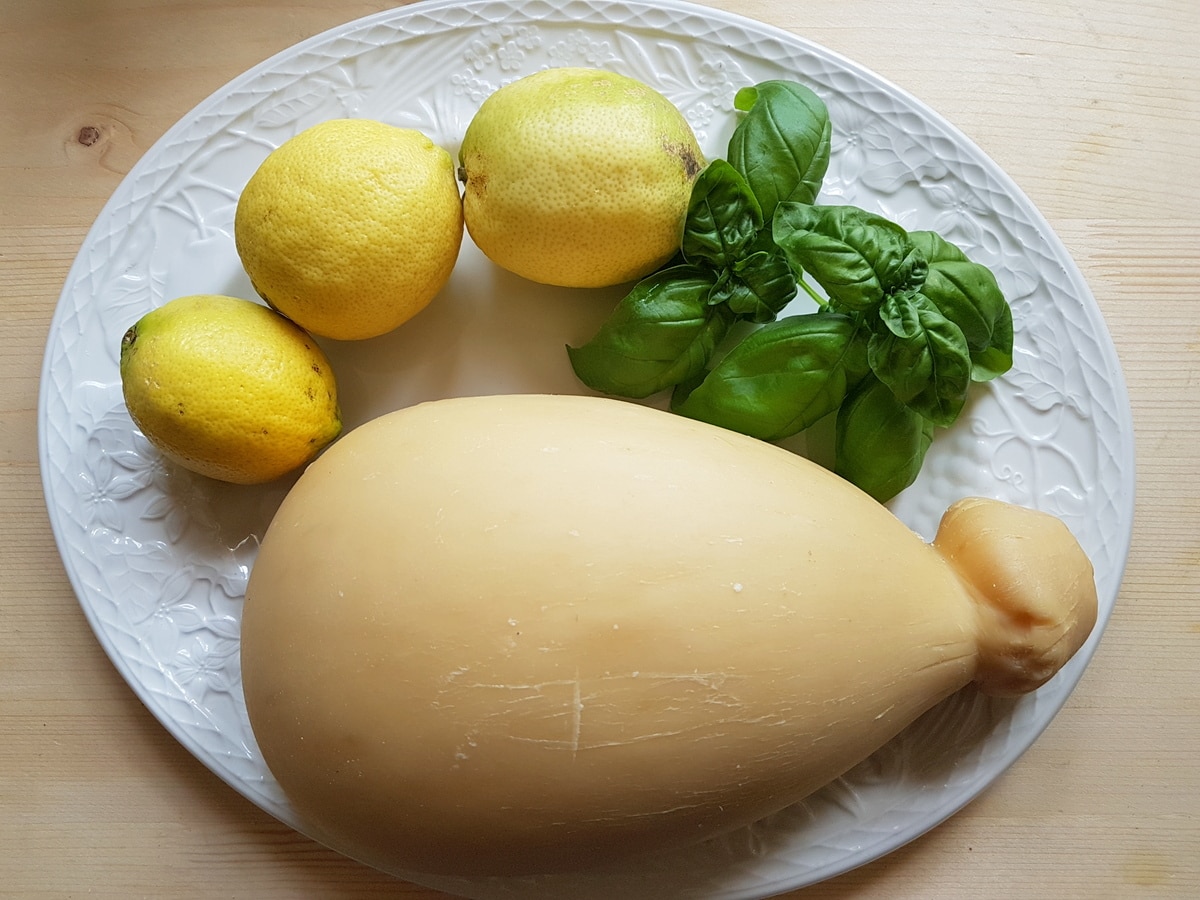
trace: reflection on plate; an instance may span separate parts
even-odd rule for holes
[[[965,692],[936,708],[876,755],[806,802],[709,845],[583,876],[488,880],[412,879],[465,896],[758,898],[809,884],[877,858],[939,823],[979,793],[1028,747],[1059,709],[1082,674],[1117,595],[1132,528],[1132,423],[1119,364],[1093,298],[1058,239],[1018,188],[970,142],[932,111],[871,73],[796,36],[715,10],[668,0],[479,0],[465,3],[436,0],[357,20],[293,47],[230,83],[182,119],[141,160],[106,205],[75,260],[54,318],[45,356],[39,414],[41,459],[48,509],[67,571],[97,637],[140,699],[197,758],[257,805],[303,831],[258,754],[244,711],[238,668],[239,603],[260,536],[288,485],[246,489],[195,478],[164,463],[132,426],[122,403],[117,362],[120,336],[144,312],[174,296],[207,291],[253,297],[234,250],[231,222],[240,188],[268,151],[303,128],[333,116],[371,117],[422,130],[453,153],[478,103],[500,85],[545,66],[584,65],[611,68],[656,85],[686,113],[709,157],[721,156],[734,123],[733,97],[738,87],[776,77],[804,81],[825,98],[835,127],[825,196],[879,211],[907,227],[937,230],[993,269],[1013,306],[1016,328],[1015,367],[1005,378],[979,387],[956,426],[939,436],[917,483],[891,504],[897,515],[928,539],[947,505],[967,493],[990,496],[1056,513],[1070,526],[1096,565],[1102,618],[1088,645],[1055,680],[1032,696],[1003,704]],[[615,291],[568,291],[533,285],[493,268],[467,240],[450,284],[430,308],[394,334],[358,344],[324,343],[338,372],[348,428],[398,406],[449,395],[532,391],[580,392],[562,347],[588,338],[620,295]]]

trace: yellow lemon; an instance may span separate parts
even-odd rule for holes
[[[495,264],[533,281],[569,287],[599,287],[634,280],[658,268],[678,251],[693,181],[705,163],[693,132],[683,115],[665,96],[639,81],[607,71],[582,68],[556,68],[527,76],[500,88],[483,102],[466,130],[460,152],[465,224],[474,242]]]
[[[143,316],[123,336],[120,352],[120,371],[124,398],[130,415],[145,437],[167,457],[188,469],[219,480],[243,484],[267,482],[303,465],[340,434],[341,422],[335,378],[328,359],[311,336],[285,317],[253,301],[222,296],[198,295],[175,299]]]
[[[445,284],[457,259],[463,233],[462,208],[453,157],[420,132],[362,118],[325,121],[296,135],[271,152],[244,186],[235,214],[235,243],[243,265],[260,297],[311,333],[340,340],[365,339],[391,331],[425,308]]]

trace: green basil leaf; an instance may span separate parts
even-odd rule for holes
[[[914,231],[909,233],[910,242],[921,249],[926,259],[931,266],[936,263],[968,261],[968,257],[958,246],[932,231]]]
[[[939,426],[947,426],[955,420],[963,407],[971,380],[971,362],[966,341],[960,328],[942,314],[930,300],[918,291],[904,291],[887,297],[879,308],[879,327],[868,340],[868,361],[876,377],[889,387],[899,401]]]
[[[734,167],[743,174],[761,205],[764,218],[769,221],[778,202],[791,199],[807,203],[815,202],[829,164],[831,125],[826,105],[812,90],[798,83],[773,80],[739,90],[735,97],[735,107],[746,113],[736,127],[729,142],[727,158]]]
[[[696,386],[689,384],[676,389],[670,407],[678,413],[765,440],[778,440],[801,431],[838,408],[851,384],[861,376],[865,368],[865,339],[853,319],[838,314],[814,313],[786,318],[762,327],[738,343]]]
[[[903,228],[882,216],[851,206],[816,206],[792,202],[778,204],[772,223],[773,239],[795,270],[807,272],[825,291],[834,307],[846,311],[864,311],[877,307],[889,293],[919,287],[925,276],[927,267],[923,256],[911,243]]]
[[[732,266],[733,278],[738,287],[737,293],[729,298],[728,303],[732,311],[742,318],[758,324],[763,324],[774,321],[776,317],[795,296],[797,291],[797,280],[785,257],[773,247],[771,251],[760,250],[743,257]]]
[[[760,205],[743,176],[726,161],[717,159],[713,161],[701,171],[693,185],[683,231],[681,249],[685,259],[692,264],[708,263],[717,268],[729,267],[739,259],[754,240],[764,222]]]
[[[1000,319],[997,322],[993,332],[993,341],[988,347],[976,352],[972,351],[972,380],[976,382],[985,382],[1005,374],[1013,367],[1013,352],[1014,330],[1011,308],[1006,303]]]
[[[708,303],[712,305],[724,305],[739,318],[748,318],[746,311],[752,311],[758,308],[760,302],[749,287],[729,269],[724,269],[717,283],[709,294]]]
[[[657,271],[636,284],[589,342],[579,347],[566,348],[576,376],[590,388],[608,394],[640,399],[672,386],[703,370],[734,318],[724,306],[709,306],[707,299],[717,277],[710,271],[690,266],[678,266]]]
[[[972,261],[955,245],[933,232],[912,232],[909,237],[927,259],[930,267],[921,291],[939,308],[942,313],[962,330],[970,351],[973,381],[986,381],[1004,374],[1012,365],[1013,326],[1011,309],[990,269]]]
[[[707,296],[706,301],[709,305],[726,305],[737,290],[732,269],[724,268],[713,272],[714,283]]]
[[[913,483],[919,473],[934,436],[934,423],[897,400],[891,390],[876,378],[868,377],[859,384],[838,410],[836,422],[834,471],[881,502],[885,502]]]

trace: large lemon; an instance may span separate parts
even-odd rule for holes
[[[120,372],[125,402],[131,417],[147,439],[167,457],[194,472],[225,481],[245,484],[266,482],[302,466],[339,435],[341,423],[335,378],[329,362],[312,337],[283,316],[253,301],[222,296],[198,295],[175,299],[143,316],[123,336],[120,352]]]
[[[688,121],[666,97],[639,81],[607,71],[582,68],[559,68],[541,71],[508,84],[488,97],[468,125],[460,151],[466,226],[474,242],[497,265],[536,282],[573,287],[599,287],[635,280],[661,266],[678,250],[693,181],[705,162]]]
[[[426,307],[447,281],[457,258],[463,234],[462,208],[453,158],[422,133],[366,119],[336,119],[314,125],[284,143],[268,155],[242,190],[235,215],[235,240],[240,259],[256,290],[268,303],[312,333],[341,340],[370,338],[393,330]]]

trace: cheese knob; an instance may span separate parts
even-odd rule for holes
[[[1097,595],[1092,565],[1064,522],[1046,513],[990,499],[970,498],[954,504],[944,515],[933,544],[961,577],[975,602],[979,620],[976,682],[984,693],[1000,696],[1018,695],[1034,690],[1050,679],[1082,647],[1097,620]]]

